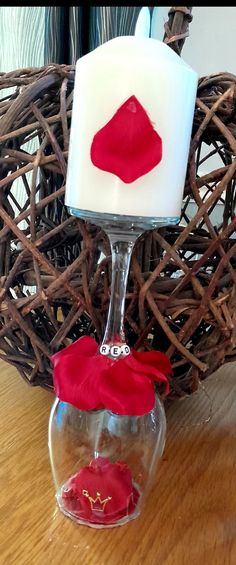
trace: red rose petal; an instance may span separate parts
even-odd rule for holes
[[[58,358],[62,359],[63,356],[67,356],[69,354],[76,356],[77,354],[82,355],[88,357],[95,355],[98,350],[98,345],[95,340],[91,337],[87,336],[83,336],[65,348],[57,352],[50,357],[54,363]]]
[[[100,399],[99,388],[100,373],[106,363],[106,358],[99,356],[96,357],[96,363],[94,357],[86,357],[70,355],[68,354],[67,356],[63,355],[61,359],[57,358],[54,362],[54,372],[53,376],[55,391],[56,394],[62,401],[70,403],[78,408],[82,410],[89,410],[103,407],[103,404]]]
[[[106,408],[121,415],[142,415],[153,409],[155,402],[155,396],[153,384],[146,374],[144,375],[138,371],[133,366],[132,368],[126,363],[127,358],[132,356],[127,356],[121,360],[115,361],[112,365],[111,369],[103,372],[100,378],[100,395]],[[136,362],[138,366],[140,365]]]
[[[129,355],[118,360],[110,359],[109,357],[97,354],[98,348],[96,341],[92,338],[85,337],[78,340],[70,346],[52,356],[52,360],[54,365],[53,378],[56,395],[63,401],[71,404],[81,410],[88,410],[105,408],[122,415],[143,415],[154,408],[155,394],[153,381],[164,382],[166,395],[169,391],[169,384],[166,374],[173,372],[168,358],[162,352],[138,352],[134,351]]]
[[[63,507],[81,519],[93,523],[112,523],[133,512],[138,502],[139,496],[139,492],[133,485],[131,472],[127,464],[122,462],[111,463],[108,459],[100,457],[91,461],[90,464],[84,467],[70,479],[64,487],[61,496]]]
[[[148,352],[139,352],[135,350],[132,350],[132,354],[134,358],[140,362],[140,363],[149,364],[155,368],[156,367],[161,372],[167,375],[168,374],[173,374],[173,372],[171,364],[169,358],[162,352],[153,350]]]
[[[162,142],[161,138],[155,130],[150,120],[146,111],[135,96],[131,96],[116,112],[109,122],[101,129],[94,136],[91,147],[91,159],[93,164],[100,169],[114,174],[120,178],[124,183],[131,183],[152,170],[162,160]]]
[[[166,396],[169,392],[169,383],[167,378],[166,375],[161,372],[157,367],[152,365],[151,363],[147,363],[141,362],[132,355],[128,355],[125,359],[126,362],[129,368],[129,370],[135,371],[140,374],[144,374],[145,375],[147,380],[150,379],[153,381],[161,382],[164,383],[165,387],[165,394]]]

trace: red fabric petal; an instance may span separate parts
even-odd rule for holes
[[[162,352],[135,352],[117,361],[103,355],[97,354],[98,346],[95,340],[89,337],[83,337],[68,347],[52,356],[54,366],[53,377],[56,395],[63,401],[67,402],[82,410],[87,410],[105,408],[122,415],[142,415],[153,409],[155,401],[155,394],[153,381],[163,382],[165,386],[165,394],[169,393],[169,385],[166,374],[173,372],[168,358]]]
[[[87,336],[83,336],[65,348],[53,354],[51,358],[54,363],[58,359],[63,359],[61,358],[69,354],[73,355],[76,360],[76,355],[82,355],[88,357],[95,355],[98,350],[98,345],[94,338]]]
[[[111,463],[108,459],[100,457],[91,461],[90,464],[84,467],[69,480],[62,494],[64,506],[75,514],[81,519],[95,523],[111,523],[120,519],[134,510],[139,498],[139,494],[137,490],[133,485],[131,472],[127,464],[122,462]]]
[[[140,362],[140,363],[149,364],[155,368],[158,368],[158,370],[166,375],[171,374],[173,374],[173,372],[171,364],[169,358],[162,352],[153,350],[148,352],[139,352],[135,350],[132,350],[132,354],[134,358]]]
[[[103,401],[105,407],[113,412],[123,415],[142,415],[153,409],[155,402],[155,394],[153,384],[149,378],[146,375],[140,374],[139,365],[137,370],[126,363],[128,357],[133,357],[130,355],[122,359],[114,361],[110,369],[100,375],[100,397]]]
[[[142,362],[137,359],[132,355],[128,355],[125,359],[126,362],[128,366],[132,371],[136,371],[137,373],[146,375],[146,378],[155,381],[164,383],[165,387],[165,391],[164,393],[166,396],[169,392],[169,382],[165,374],[164,374],[155,366],[154,366],[150,363],[145,364],[147,363]]]
[[[146,111],[135,96],[133,95],[119,108],[109,122],[101,129],[94,136],[91,147],[91,159],[93,164],[100,169],[117,175],[123,182],[128,183],[133,182],[153,169],[162,160],[162,142],[161,138],[155,130],[150,120]]]
[[[87,410],[101,408],[104,406],[100,398],[99,384],[101,372],[106,368],[107,362],[106,364],[107,359],[102,356],[92,357],[86,357],[69,355],[54,359],[54,371],[53,376],[55,391],[56,394],[62,401],[70,403],[78,408],[82,410]]]

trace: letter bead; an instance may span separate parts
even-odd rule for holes
[[[110,346],[108,345],[101,345],[100,350],[100,354],[103,355],[108,355],[110,351]]]
[[[126,345],[122,345],[121,348],[121,350],[122,354],[127,356],[128,355],[130,354],[130,348],[129,346],[125,344]]]
[[[112,346],[111,349],[111,355],[114,357],[118,357],[121,353],[121,347],[119,346]]]

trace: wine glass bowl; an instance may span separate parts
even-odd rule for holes
[[[125,524],[139,515],[153,479],[157,464],[164,450],[166,430],[166,422],[164,408],[157,394],[153,410],[143,416],[121,416],[108,410],[81,411],[70,404],[62,402],[58,399],[54,402],[49,423],[49,450],[53,477],[55,485],[57,502],[61,511],[66,515],[78,523],[94,527],[112,527]],[[94,465],[95,460],[100,467],[94,473],[95,478],[99,475],[100,482],[97,490],[91,481],[86,489],[80,489],[76,484],[76,477],[79,484],[81,471],[89,475],[89,468]],[[103,509],[99,501],[87,505],[88,499],[80,491],[86,490],[94,501],[96,497],[96,493],[100,491],[100,499],[104,500],[110,497]],[[114,491],[120,487],[121,491],[119,504],[114,498]],[[125,482],[126,489],[121,490],[122,482]]]

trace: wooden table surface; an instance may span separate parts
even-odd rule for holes
[[[167,410],[168,433],[165,451],[157,472],[155,483],[140,517],[127,525],[109,530],[96,530],[76,524],[62,514],[56,506],[48,454],[47,437],[48,418],[53,399],[52,393],[36,388],[30,388],[8,364],[0,362],[0,544],[0,565],[7,565],[170,565],[236,565],[236,365],[231,363],[220,369],[204,383],[205,389],[188,398],[173,403]]]

